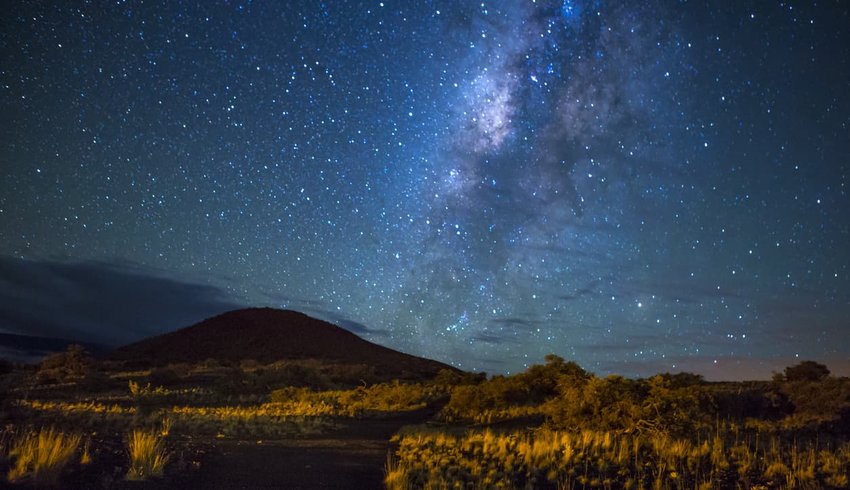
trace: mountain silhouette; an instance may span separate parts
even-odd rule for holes
[[[380,373],[402,376],[432,376],[442,369],[457,370],[450,366],[439,362],[403,353],[369,342],[342,328],[295,311],[269,308],[251,308],[231,311],[176,331],[153,337],[119,348],[110,356],[111,360],[139,366],[159,366],[182,363],[198,363],[211,358],[219,362],[237,362],[250,359],[266,364],[278,361],[291,361],[312,359],[330,363],[373,366]]]

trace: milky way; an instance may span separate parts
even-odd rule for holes
[[[850,200],[847,193],[850,145],[850,13],[842,2],[703,5],[698,3],[570,1],[556,2],[200,2],[124,2],[80,5],[14,2],[2,14],[0,73],[0,266],[0,330],[121,341],[180,325],[156,314],[163,293],[184,285],[205,298],[191,309],[193,321],[238,304],[293,308],[339,323],[376,342],[471,369],[512,373],[554,352],[600,374],[692,370],[713,378],[761,377],[803,358],[825,361],[834,371],[850,373]],[[145,329],[98,312],[97,298],[106,281],[129,285],[109,301],[151,311]],[[80,319],[61,332],[33,312],[58,301],[58,313]]]

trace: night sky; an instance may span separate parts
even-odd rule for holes
[[[850,10],[848,2],[564,2],[312,1],[296,2],[3,2],[0,26],[0,331],[79,338],[116,344],[182,326],[241,305],[287,307],[335,322],[383,345],[490,373],[515,372],[553,352],[600,374],[644,375],[662,371],[696,371],[711,379],[763,378],[805,358],[826,363],[835,373],[850,374]]]

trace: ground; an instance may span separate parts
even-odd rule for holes
[[[101,462],[96,467],[77,472],[64,481],[67,485],[80,488],[142,489],[311,489],[322,488],[345,489],[383,489],[384,468],[393,435],[405,425],[420,424],[430,420],[440,407],[436,405],[420,410],[374,419],[351,420],[330,432],[304,439],[269,440],[199,439],[173,441],[171,451],[181,461],[173,463],[182,467],[163,478],[140,482],[126,482],[119,473],[114,479],[110,475],[111,458],[100,455],[94,460]],[[120,446],[113,451],[115,465],[120,465]]]

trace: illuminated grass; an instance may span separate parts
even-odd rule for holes
[[[395,382],[377,384],[367,387],[361,387],[351,390],[337,390],[315,391],[303,388],[286,388],[272,392],[272,401],[282,409],[289,410],[292,415],[310,415],[316,412],[321,414],[342,417],[359,417],[372,415],[416,410],[424,407],[441,393],[435,387],[418,384],[404,384]]]
[[[127,480],[145,480],[152,477],[163,477],[165,466],[170,458],[165,449],[164,438],[156,431],[148,432],[136,429],[130,435],[128,441],[128,447],[130,458],[130,468],[126,476]]]
[[[385,485],[388,490],[406,490],[409,488],[407,482],[408,478],[405,469],[401,466],[396,458],[389,452],[385,465],[384,472],[385,477],[384,480]]]
[[[81,402],[48,401],[32,400],[17,400],[18,406],[44,412],[58,412],[63,414],[76,413],[109,414],[133,414],[137,410],[133,407],[125,407],[115,404],[109,405],[92,401]]]
[[[27,433],[13,442],[10,454],[15,460],[8,477],[9,482],[26,482],[36,485],[55,485],[65,467],[72,462],[81,439],[80,435],[70,435],[57,431],[53,428],[43,429],[36,433],[34,432]]]
[[[834,451],[781,447],[777,440],[767,449],[744,443],[728,446],[720,436],[699,442],[659,435],[645,435],[590,431],[572,432],[544,430],[498,433],[487,430],[458,435],[439,433],[414,433],[396,437],[399,448],[386,467],[385,482],[390,489],[413,488],[520,488],[556,485],[561,488],[724,488],[728,487],[759,488],[847,488],[850,469],[850,445],[846,444]]]

